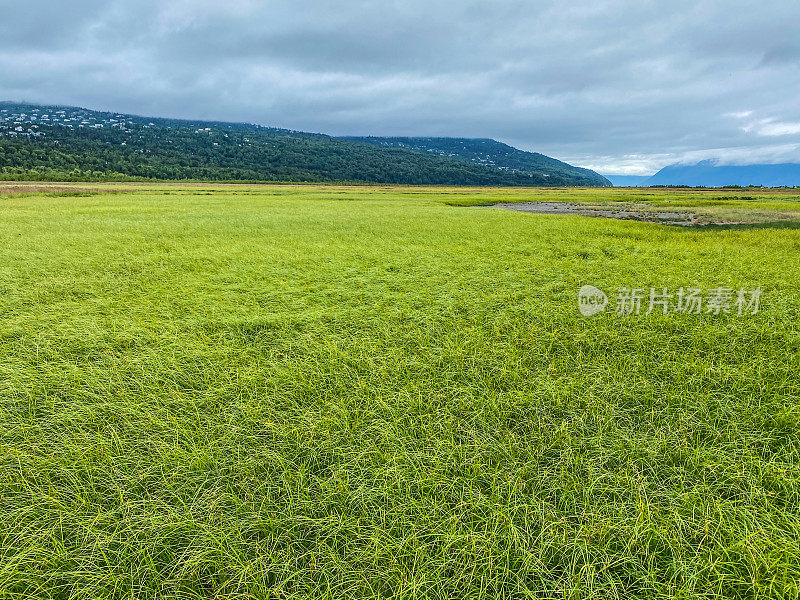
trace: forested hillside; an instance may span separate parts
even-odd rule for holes
[[[611,182],[594,171],[570,165],[539,153],[523,151],[492,139],[417,137],[347,137],[343,139],[385,147],[409,149],[493,167],[509,172],[549,178],[565,178],[586,186],[610,186]]]
[[[0,176],[6,179],[69,179],[134,177],[170,180],[182,179],[284,181],[337,181],[418,184],[532,186],[605,185],[559,167],[570,166],[552,159],[555,168],[522,171],[409,148],[389,147],[358,141],[248,124],[148,118],[69,107],[0,103]]]

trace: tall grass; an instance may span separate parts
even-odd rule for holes
[[[23,197],[2,199],[0,274],[0,598],[797,598],[800,594],[800,289],[800,231],[791,228],[683,229],[642,223],[446,206],[454,199],[552,199],[566,192],[406,188],[155,187],[88,197]],[[601,287],[762,287],[764,296],[758,315],[579,316],[574,295],[584,283]]]

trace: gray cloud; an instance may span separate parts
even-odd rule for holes
[[[707,158],[741,162],[800,160],[800,53],[795,30],[800,18],[800,5],[788,1],[764,0],[756,6],[743,0],[577,0],[573,2],[504,0],[401,0],[334,2],[319,0],[74,0],[67,6],[53,0],[33,0],[5,11],[0,26],[0,98],[67,104],[161,116],[238,120],[336,134],[481,136],[494,138],[607,172],[647,173],[671,162]]]

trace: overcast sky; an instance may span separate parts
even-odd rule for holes
[[[412,135],[490,137],[607,173],[648,174],[672,162],[716,158],[728,163],[800,161],[800,0],[568,0],[554,1],[482,0],[399,0],[326,2],[311,0],[0,0],[0,99],[76,105],[144,115],[242,121],[340,135]]]

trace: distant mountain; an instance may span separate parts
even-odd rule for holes
[[[250,124],[151,118],[72,107],[36,105],[0,102],[0,178],[69,179],[137,177],[170,180],[298,181],[319,182],[325,181],[494,186],[575,186],[608,185],[607,181],[593,173],[544,156],[523,152],[491,140],[484,141],[506,149],[508,153],[535,157],[536,166],[518,168],[499,162],[495,164],[473,160],[466,156],[346,139]]]
[[[721,187],[734,185],[745,186],[749,185],[770,187],[791,186],[800,186],[800,164],[789,163],[781,164],[760,164],[740,166],[718,165],[711,161],[704,161],[693,165],[672,165],[664,168],[645,181],[645,185],[678,185],[716,187]]]
[[[387,148],[397,148],[422,152],[495,168],[511,173],[548,178],[551,185],[565,185],[560,181],[570,181],[572,185],[611,187],[611,181],[591,170],[570,165],[539,153],[523,151],[492,139],[484,138],[399,137],[350,137],[340,138],[340,139]]]
[[[614,187],[639,187],[647,185],[646,183],[652,176],[615,175],[614,175],[604,175],[604,177],[610,181]]]

